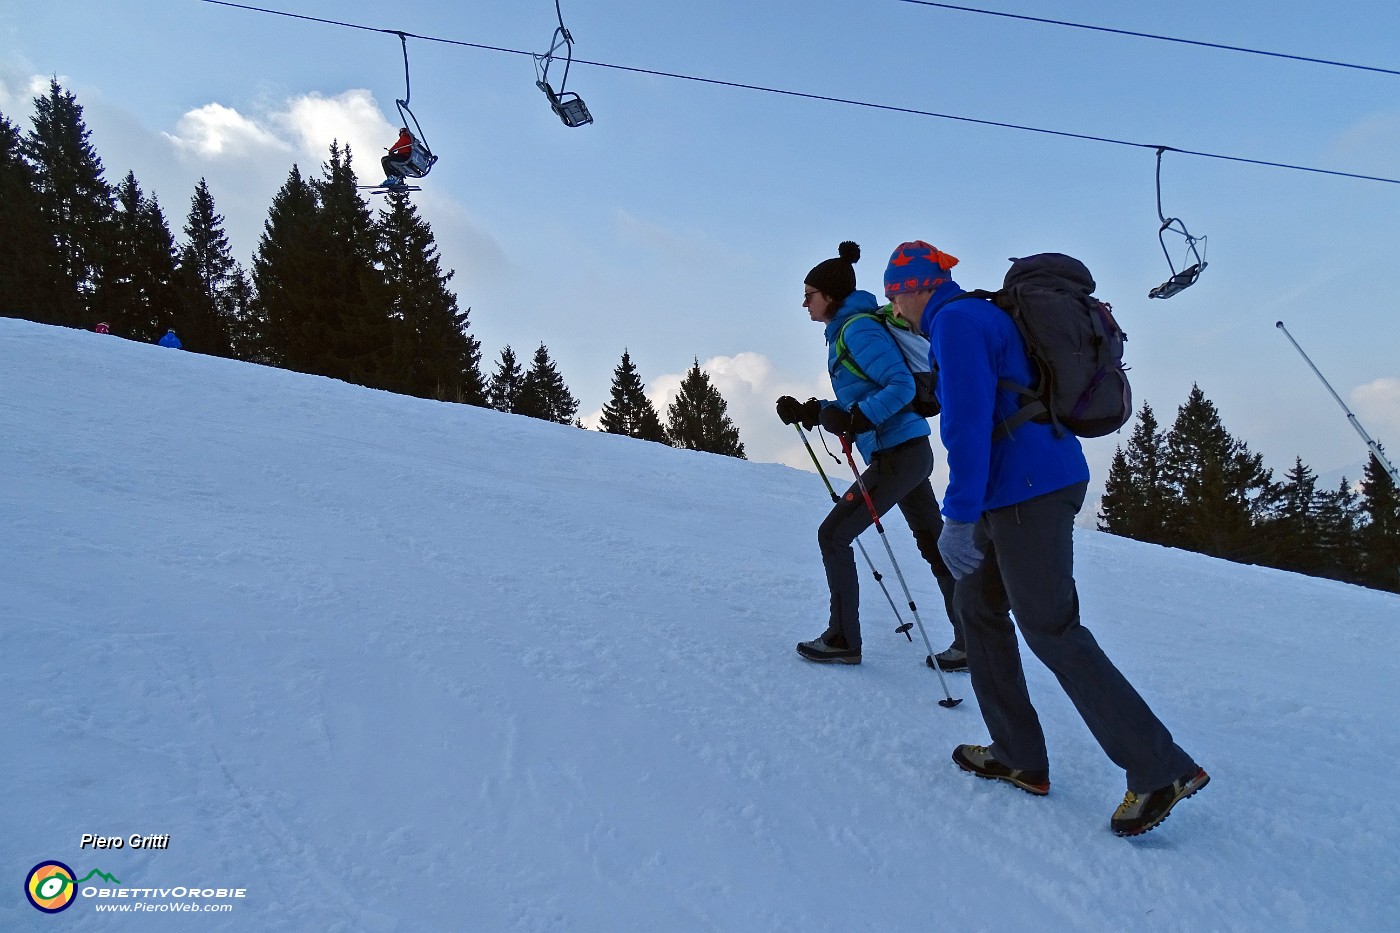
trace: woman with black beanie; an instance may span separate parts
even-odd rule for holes
[[[815,265],[804,279],[804,304],[812,321],[823,323],[828,347],[827,367],[836,399],[800,402],[788,395],[777,400],[777,412],[784,424],[800,423],[850,437],[868,465],[861,478],[880,516],[897,505],[908,523],[924,558],[929,562],[948,608],[954,582],[936,547],[943,526],[938,502],[929,481],[933,460],[928,421],[910,410],[916,384],[902,353],[879,316],[879,303],[873,294],[857,289],[854,265],[860,258],[860,246],[847,240],[838,247],[838,256]],[[798,653],[812,662],[860,664],[862,643],[859,616],[859,587],[852,541],[874,522],[856,485],[833,508],[818,530],[818,541],[831,595],[828,627],[818,638],[797,644]],[[960,670],[959,664],[947,665],[940,654],[940,667]]]

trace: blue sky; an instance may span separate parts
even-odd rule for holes
[[[549,110],[528,57],[410,40],[414,109],[441,160],[416,199],[435,231],[489,371],[504,344],[526,357],[544,341],[589,418],[600,410],[624,346],[659,399],[697,357],[724,392],[752,459],[807,465],[806,454],[771,412],[777,394],[827,395],[821,332],[800,307],[802,276],[846,238],[861,243],[860,286],[878,292],[886,256],[901,240],[922,238],[963,259],[955,274],[964,287],[996,286],[1011,256],[1061,250],[1086,261],[1125,327],[1135,392],[1169,425],[1194,382],[1220,407],[1226,426],[1281,472],[1298,456],[1321,473],[1344,468],[1355,478],[1366,451],[1341,412],[1273,323],[1282,319],[1374,437],[1400,452],[1400,330],[1391,285],[1400,187],[1168,154],[1164,171],[1164,209],[1207,238],[1209,268],[1195,287],[1166,302],[1145,297],[1168,273],[1157,239],[1153,152],[576,65],[567,86],[583,95],[597,122],[569,130]],[[1400,78],[1008,20],[884,0],[657,3],[652,0],[564,0],[564,18],[584,59],[1156,144],[1389,177],[1400,177]],[[112,183],[131,170],[160,200],[178,233],[197,179],[207,177],[241,263],[249,263],[270,201],[294,162],[315,172],[334,137],[351,144],[362,179],[376,181],[377,158],[392,140],[403,77],[397,38],[188,1],[121,5],[75,0],[58,4],[0,7],[0,110],[27,129],[35,85],[53,74],[77,94]],[[1165,5],[1019,0],[990,8],[1393,68],[1400,7],[1370,3],[1187,2]],[[544,51],[556,22],[550,0],[382,3],[289,1],[261,4],[291,12],[507,48]],[[1122,436],[1086,445],[1098,480]]]

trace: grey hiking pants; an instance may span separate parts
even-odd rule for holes
[[[980,568],[957,582],[953,604],[965,630],[970,678],[992,740],[991,751],[996,760],[1016,769],[1047,769],[1048,760],[1043,731],[1027,690],[1015,629],[1004,611],[1009,607],[1028,647],[1054,675],[1109,758],[1126,772],[1128,789],[1141,794],[1156,790],[1195,768],[1192,758],[1175,744],[1169,732],[1099,646],[1090,631],[1080,623],[1079,604],[1073,573],[1073,522],[1084,501],[1088,483],[1080,483],[1014,505],[985,512],[974,529],[974,539],[987,555]]]
[[[936,546],[943,527],[940,507],[929,480],[934,461],[929,437],[920,437],[876,453],[861,476],[877,512],[882,517],[897,504],[915,538],[920,552],[931,568],[943,597],[944,607],[954,631],[954,645],[962,649],[963,637],[952,611],[952,598],[955,582]],[[830,592],[829,634],[842,633],[849,647],[859,650],[862,643],[859,616],[859,585],[852,541],[874,523],[857,484],[853,484],[834,506],[818,529],[818,541]],[[897,580],[885,579],[897,603],[903,603]]]

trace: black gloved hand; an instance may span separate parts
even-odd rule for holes
[[[860,409],[858,405],[853,405],[849,413],[836,406],[832,405],[822,410],[820,414],[820,422],[823,428],[829,432],[838,435],[856,435],[872,429],[873,425]]]
[[[785,424],[801,423],[804,428],[809,429],[815,427],[819,420],[821,408],[820,403],[814,398],[800,404],[794,397],[784,395],[777,400],[776,409],[779,418]]]

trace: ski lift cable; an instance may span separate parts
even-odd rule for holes
[[[1073,22],[950,4],[928,0],[897,0],[906,3],[1051,25],[1068,27],[1133,37],[1257,55],[1384,74],[1400,76],[1399,70],[1238,46]]]
[[[607,69],[798,98],[932,118],[1136,148],[1159,149],[1158,145],[1087,134],[978,118],[751,84],[630,66],[579,59],[577,63]],[[1289,163],[1171,147],[1171,151],[1184,155],[1358,180],[1400,185],[1400,179]],[[400,34],[396,31],[291,13],[221,0],[200,0],[206,3],[368,31]],[[403,33],[403,35],[420,40],[496,52],[534,57],[538,53],[434,36]]]

